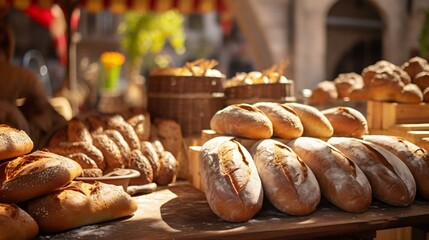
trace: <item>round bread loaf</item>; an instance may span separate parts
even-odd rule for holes
[[[107,135],[103,133],[101,134],[97,134],[93,136],[93,143],[95,147],[101,151],[104,157],[104,160],[106,164],[106,168],[102,170],[104,171],[103,172],[107,173],[112,171],[118,168],[123,168],[124,164],[124,159],[123,161],[122,156],[119,148],[112,139],[107,136]]]
[[[303,133],[303,126],[296,112],[291,108],[286,106],[279,103],[269,102],[260,102],[253,105],[261,110],[268,117],[272,123],[273,127],[273,136],[277,136],[283,138],[295,138],[300,137]]]
[[[136,170],[140,172],[140,176],[136,178],[131,178],[130,181],[130,185],[141,185],[145,184],[150,183],[153,181],[154,177],[153,170],[151,165],[149,161],[143,154],[140,150],[133,150],[130,154],[130,164],[128,167],[132,169]]]
[[[373,143],[382,147],[386,149],[392,153],[405,163],[411,172],[417,185],[417,189],[421,196],[429,201],[429,155],[428,151],[424,149],[405,139],[398,137],[394,136],[382,135],[366,135],[363,139],[369,142]]]
[[[0,161],[20,156],[29,153],[33,148],[33,142],[30,138],[25,131],[16,129],[4,124],[0,124]]]
[[[159,156],[155,149],[155,148],[151,142],[147,141],[142,141],[141,144],[141,151],[143,154],[148,160],[150,164],[153,171],[153,175],[155,179],[158,175],[160,170],[160,163]]]
[[[332,81],[330,81],[324,80],[326,81],[319,82],[313,90],[311,95],[309,99],[309,104],[314,105],[321,105],[328,104],[332,103],[338,99],[338,94],[337,89],[335,85]]]
[[[131,149],[132,150],[136,149],[140,149],[140,141],[133,127],[127,122],[124,119],[121,115],[116,115],[109,117],[107,121],[107,128],[116,130],[121,133],[121,134]]]
[[[369,142],[354,138],[338,137],[334,137],[329,139],[328,143],[339,149],[340,151],[356,164],[365,174],[371,185],[374,197],[388,204],[395,206],[408,206],[414,199],[416,191],[415,182],[413,177],[410,171],[404,163],[397,157],[381,151],[379,146],[374,147],[374,144]]]
[[[83,153],[73,153],[65,156],[77,162],[83,169],[87,169],[98,168],[98,167],[94,160],[93,160]]]
[[[334,130],[333,136],[351,137],[360,138],[364,135],[368,134],[368,126],[367,121],[363,114],[357,110],[351,107],[339,106],[340,107],[335,107],[323,110],[322,112],[331,124]]]
[[[337,90],[339,99],[348,98],[353,88],[354,89],[363,88],[363,79],[361,75],[354,72],[350,72],[348,73],[343,73],[338,75],[333,81]]]
[[[260,110],[252,105],[246,104],[234,104],[226,107],[218,111],[214,115],[211,119],[210,124],[211,129],[215,131],[219,134],[236,136],[241,137],[252,139],[263,139],[270,138],[273,134],[273,127],[272,123],[268,117]]]
[[[35,151],[33,153],[19,157],[13,160],[3,163],[0,167],[0,202],[11,203],[19,203],[51,192],[58,189],[72,181],[76,177],[81,175],[82,169],[78,163],[68,158],[52,153],[44,151]]]
[[[429,69],[427,70],[423,71],[416,75],[413,81],[413,83],[417,85],[420,89],[422,91],[429,87]],[[428,67],[429,68],[429,64]]]
[[[403,87],[402,91],[397,93],[395,97],[395,101],[401,103],[406,103],[415,104],[419,103],[423,101],[423,96],[422,92],[417,85],[413,84],[408,84]]]
[[[270,202],[280,211],[292,215],[307,215],[314,211],[320,202],[321,195],[319,185],[312,171],[289,147],[282,143],[271,139],[259,140],[252,148],[250,152],[256,165],[260,177],[263,185],[264,192]]]
[[[19,240],[36,239],[38,234],[39,230],[38,226],[34,219],[26,212],[14,204],[0,203],[0,239],[5,240],[10,239]]]
[[[262,206],[264,193],[261,181],[258,174],[257,169],[249,152],[238,142],[232,137],[216,137],[204,143],[201,149],[199,163],[202,185],[205,190],[205,195],[210,207],[217,216],[227,221],[234,222],[243,222],[249,220],[261,210]]]
[[[157,184],[163,186],[167,185],[176,181],[178,168],[178,163],[176,159],[172,153],[168,151],[164,151],[159,155],[160,167],[158,174],[154,180]]]
[[[331,137],[334,131],[332,126],[328,119],[316,108],[308,105],[297,103],[286,103],[285,105],[292,108],[297,114],[301,121],[303,125],[304,131],[302,136],[321,138],[326,138]]]
[[[124,190],[121,185],[119,186],[97,182],[90,184],[78,181],[75,181],[54,192],[32,200],[27,203],[25,209],[35,220],[39,226],[40,231],[44,233],[51,233],[60,232],[86,225],[112,220],[133,214],[137,209],[137,204]]]
[[[372,199],[372,191],[370,183],[360,168],[349,159],[342,153],[331,145],[317,138],[301,137],[287,143],[293,150],[310,168],[313,172],[320,186],[322,194],[326,199],[336,206],[345,211],[349,212],[358,213],[366,211],[370,206]]]
[[[92,139],[91,134],[88,128],[83,121],[75,117],[68,121],[67,127],[67,131],[68,141],[71,142],[86,142],[91,144],[92,143]]]
[[[428,64],[426,59],[417,56],[415,57],[414,57],[405,62],[401,67],[405,72],[407,72],[411,79],[414,79],[416,75],[423,71]]]
[[[105,162],[103,153],[96,147],[92,144],[91,144],[84,142],[72,142],[74,143],[66,142],[62,142],[57,145],[58,146],[52,147],[48,147],[49,151],[63,156],[66,156],[70,154],[79,153],[83,153],[93,160],[94,160],[98,167],[103,171],[106,167],[106,162]]]

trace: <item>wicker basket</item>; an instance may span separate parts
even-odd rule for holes
[[[242,85],[234,87],[229,87],[225,89],[226,104],[247,103],[252,104],[258,102],[292,102],[296,101],[295,95],[294,84],[293,80],[288,80],[287,82],[281,83],[258,84],[250,85]]]
[[[220,78],[210,77],[184,76],[155,76],[148,79],[148,107],[149,111],[154,118],[158,117],[169,118],[175,120],[181,125],[183,135],[186,137],[201,133],[203,129],[210,128],[210,121],[213,115],[219,110],[225,107],[224,88],[224,79]]]

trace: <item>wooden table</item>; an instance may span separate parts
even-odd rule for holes
[[[314,213],[303,217],[295,217],[284,214],[276,210],[266,201],[260,213],[253,219],[244,223],[229,223],[220,219],[211,211],[203,193],[187,183],[183,183],[165,188],[160,188],[154,193],[134,197],[140,207],[132,217],[109,222],[86,226],[56,235],[40,236],[40,239],[193,239],[314,239],[332,239],[336,237],[342,239],[373,239],[376,230],[420,225],[427,229],[429,225],[429,202],[417,200],[409,206],[402,208],[388,206],[375,201],[368,211],[360,214],[347,213],[323,201]]]

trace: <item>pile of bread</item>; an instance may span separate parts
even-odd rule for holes
[[[75,117],[66,123],[66,125],[54,134],[47,147],[49,151],[72,159],[79,163],[83,169],[82,176],[87,177],[100,177],[117,169],[127,168],[136,170],[140,172],[140,177],[130,179],[130,184],[135,185],[141,185],[155,182],[159,185],[166,185],[175,182],[178,168],[178,163],[174,155],[169,151],[165,149],[163,144],[160,139],[156,127],[159,121],[170,121],[160,119],[151,124],[149,113],[133,109],[129,109],[122,113],[109,114],[93,113]]]
[[[121,186],[110,185],[99,182],[91,184],[73,180],[83,172],[80,165],[68,158],[46,151],[37,150],[30,153],[33,147],[33,142],[23,130],[18,130],[7,125],[0,125],[0,239],[35,239],[39,233],[49,233],[60,232],[81,226],[125,217],[133,214],[137,209],[137,204],[124,190]]]
[[[214,67],[218,65],[217,61],[213,59],[207,60],[209,59],[198,59],[191,62],[186,62],[183,67],[171,67],[155,69],[151,72],[150,76],[197,76],[214,77],[223,78],[226,76],[222,72],[214,68]]]
[[[373,198],[393,206],[407,206],[413,202],[418,193],[420,198],[429,199],[429,155],[427,151],[404,139],[392,136],[380,135],[368,135],[366,119],[361,113],[351,107],[335,107],[321,111],[311,106],[298,103],[283,103],[262,102],[251,105],[247,104],[238,104],[230,105],[217,112],[211,119],[211,127],[217,135],[204,143],[200,152],[200,167],[201,181],[208,202],[214,213],[224,220],[235,222],[247,221],[257,214],[261,209],[264,196],[280,211],[292,215],[306,215],[312,213],[319,204],[322,196],[335,206],[347,212],[358,213],[366,211],[372,203]]]
[[[289,81],[283,74],[285,70],[289,63],[287,62],[283,62],[279,64],[275,64],[269,68],[261,72],[257,71],[252,71],[247,73],[243,72],[235,73],[237,74],[226,82],[225,87],[232,87],[246,85],[262,84],[277,83],[284,83]]]
[[[332,81],[322,81],[315,86],[309,99],[309,104],[314,105],[320,105],[332,103],[339,99],[384,101],[413,104],[423,102],[429,102],[429,64],[425,59],[418,57],[413,57],[399,66],[384,60],[379,61],[374,64],[364,68],[361,74],[353,73],[355,72],[339,74],[337,78]]]

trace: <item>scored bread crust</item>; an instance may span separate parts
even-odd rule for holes
[[[26,212],[20,208],[15,204],[0,203],[0,239],[13,239],[17,240],[34,239],[37,237],[39,230],[38,226],[34,219]]]
[[[357,110],[350,107],[341,106],[335,107],[327,109],[321,111],[327,118],[333,127],[334,131],[333,136],[344,137],[353,137],[360,138],[364,135],[368,134],[368,126],[367,121],[363,114]]]
[[[30,154],[22,156],[8,162],[3,163],[0,167],[0,202],[11,203],[17,203],[26,201],[31,199],[51,192],[69,183],[76,177],[81,175],[82,169],[78,163],[68,158],[52,153],[44,151],[36,151]]]
[[[33,142],[24,130],[19,130],[4,124],[0,124],[0,161],[20,156],[21,155],[29,153],[33,148]]]
[[[54,192],[32,200],[27,203],[25,209],[35,220],[38,224],[41,232],[46,233],[51,233],[60,232],[86,225],[112,220],[131,215],[137,210],[137,205],[130,195],[125,192],[121,185],[119,186],[97,182],[90,184],[79,181],[73,181],[68,185]]]
[[[238,142],[232,137],[226,137],[222,136],[213,138],[203,144],[200,154],[200,168],[201,179],[206,198],[212,211],[222,219],[232,222],[243,222],[249,220],[260,211],[262,207],[263,195],[264,195],[261,181],[258,174],[256,167],[249,152]]]
[[[297,103],[285,103],[284,105],[292,108],[296,112],[302,123],[304,129],[303,136],[310,137],[323,138],[327,138],[332,136],[334,131],[332,126],[328,119],[316,108],[308,105]]]
[[[210,124],[211,129],[222,135],[226,135],[242,137],[252,139],[261,139],[270,138],[273,134],[273,127],[272,123],[268,117],[260,110],[252,105],[246,104],[234,104],[226,107],[222,109],[215,113],[211,119]]]

